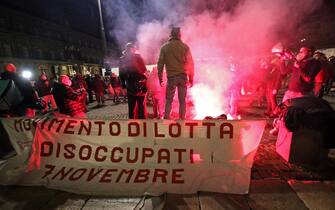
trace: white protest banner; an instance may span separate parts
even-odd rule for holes
[[[76,193],[98,195],[135,196],[147,194],[158,195],[165,192],[187,194],[202,191],[243,194],[248,193],[251,169],[256,151],[263,133],[266,121],[262,120],[250,121],[246,120],[234,121],[223,121],[215,120],[195,121],[191,120],[183,121],[139,120],[135,121],[117,120],[113,121],[64,118],[45,118],[37,124],[34,141],[31,147],[31,155],[23,161],[14,161],[23,155],[18,155],[8,162],[6,167],[1,169],[0,178],[0,184],[33,185],[43,185],[47,187]],[[27,132],[20,119],[1,120],[10,136],[15,136]],[[18,170],[15,164],[24,164],[24,170]],[[8,177],[9,173],[16,175]]]
[[[23,118],[0,118],[3,126],[7,132],[10,141],[17,155],[5,162],[0,165],[0,184],[4,183],[5,184],[16,184],[16,180],[22,176],[27,166],[28,161],[31,153],[31,148],[32,146],[37,123],[41,119]],[[7,141],[7,139],[0,139],[3,140]]]

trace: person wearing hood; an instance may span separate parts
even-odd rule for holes
[[[35,116],[35,112],[34,110],[36,106],[37,100],[38,102],[38,97],[30,81],[26,79],[19,75],[16,71],[16,66],[10,63],[5,65],[5,71],[1,73],[0,78],[1,76],[1,80],[12,80],[14,83],[16,88],[18,88],[18,89],[21,94],[23,98],[23,100],[14,107],[13,108],[12,106],[10,110],[9,109],[6,115],[11,116],[20,116],[33,117]]]
[[[44,113],[46,113],[48,110],[48,104],[50,103],[52,110],[58,109],[55,101],[51,92],[52,88],[52,87],[45,73],[43,73],[38,80],[35,85],[35,88],[38,93],[39,97],[42,97],[44,101],[45,101],[47,105],[46,106],[42,111]]]
[[[72,83],[70,79],[67,75],[61,75],[59,78],[59,83],[55,83],[54,87],[52,92],[60,112],[62,114],[68,115],[75,118],[86,118],[86,114],[85,113],[86,109],[86,105],[81,102],[83,98],[86,98],[87,94],[86,95],[86,90],[84,88],[77,90],[75,90],[71,87]]]
[[[300,49],[296,57],[296,60],[292,69],[292,74],[289,82],[288,89],[285,93],[283,98],[283,102],[289,99],[300,97],[313,95],[314,79],[321,69],[321,65],[320,61],[316,60],[313,56],[315,50],[314,47],[303,46]]]
[[[128,111],[129,119],[146,119],[145,106],[145,98],[147,90],[146,83],[147,78],[145,74],[146,74],[147,70],[143,60],[141,56],[136,51],[135,45],[132,43],[127,43],[126,48],[123,52],[123,56],[120,58],[120,62],[119,69],[122,88],[127,88],[128,107]],[[135,111],[136,106],[137,110],[138,117],[135,116]]]
[[[194,68],[194,64],[190,49],[186,44],[181,41],[181,33],[179,27],[173,27],[168,42],[164,44],[161,48],[157,66],[158,66],[158,76],[161,85],[163,82],[163,70],[165,65],[167,77],[166,99],[165,106],[165,110],[164,119],[170,119],[171,106],[175,92],[176,88],[178,89],[179,113],[179,119],[185,119],[186,109],[187,84],[188,82],[191,88],[193,86]]]

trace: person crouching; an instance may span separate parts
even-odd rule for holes
[[[75,118],[85,118],[87,117],[85,113],[86,107],[86,105],[80,102],[88,95],[84,89],[80,89],[76,91],[70,87],[72,83],[69,77],[65,75],[61,75],[59,79],[59,83],[55,83],[54,88],[52,92],[54,97],[60,113],[63,114],[68,115]]]

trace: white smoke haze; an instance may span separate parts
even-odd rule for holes
[[[141,54],[143,56],[147,63],[153,64],[156,62],[159,55],[159,48],[167,39],[165,34],[169,34],[170,28],[170,23],[167,21],[159,22],[161,21],[154,21],[142,25],[138,27],[137,43],[138,43]],[[148,31],[152,32],[152,34],[148,35]]]
[[[222,113],[227,113],[229,89],[237,82],[235,76],[228,68],[231,61],[238,60],[240,64],[237,69],[238,75],[242,76],[254,71],[253,66],[258,56],[270,53],[271,46],[280,41],[285,43],[290,37],[294,37],[294,33],[298,25],[303,18],[321,6],[322,0],[243,0],[239,1],[217,0],[210,1],[192,0],[174,0],[170,1],[160,0],[146,0],[143,7],[135,9],[126,1],[114,0],[112,4],[121,4],[117,6],[119,16],[112,20],[114,27],[112,32],[117,38],[121,46],[128,41],[136,39],[139,50],[146,62],[152,64],[156,62],[161,45],[168,40],[171,25],[181,27],[183,41],[190,46],[195,62],[195,85],[189,92],[192,96],[195,107],[195,116],[200,119],[207,115],[216,116]],[[141,13],[141,19],[132,19],[134,10]],[[138,23],[138,28],[134,26]]]

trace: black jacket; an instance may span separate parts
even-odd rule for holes
[[[18,75],[17,73],[5,71],[6,72],[1,73],[1,79],[4,80],[13,80],[15,85],[19,90],[23,96],[23,100],[17,107],[13,107],[11,111],[11,114],[16,115],[23,116],[26,108],[35,108],[38,98],[32,85],[28,80]]]
[[[144,64],[143,60],[139,54],[131,54],[131,53],[121,57],[120,62],[120,66],[119,71],[121,83],[123,88],[127,88],[127,94],[132,95],[144,95],[147,91],[146,85],[146,81],[147,77],[146,78],[145,74],[147,70]]]

